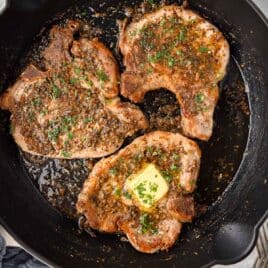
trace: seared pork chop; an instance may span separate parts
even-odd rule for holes
[[[226,40],[220,31],[210,23],[192,11],[178,6],[172,5],[170,6],[165,6],[154,12],[143,16],[140,20],[132,22],[128,25],[125,23],[122,28],[120,34],[119,46],[124,57],[124,63],[126,69],[121,78],[121,91],[122,95],[137,103],[142,101],[146,92],[160,88],[166,88],[175,94],[181,107],[181,118],[182,129],[185,135],[203,140],[208,140],[212,134],[213,122],[213,112],[219,96],[219,92],[217,83],[224,77],[229,59],[229,46]]]
[[[42,54],[47,71],[42,71],[33,65],[29,65],[21,75],[15,84],[6,91],[0,98],[0,107],[11,111],[12,132],[15,140],[22,150],[33,154],[56,158],[91,158],[100,157],[111,154],[119,148],[127,136],[133,135],[136,131],[147,127],[147,122],[142,112],[134,105],[125,102],[121,102],[118,96],[119,91],[118,87],[119,75],[117,64],[111,52],[101,43],[96,39],[91,40],[83,38],[75,42],[73,38],[74,32],[78,30],[80,24],[70,20],[65,27],[54,26],[50,32],[51,42]]]
[[[137,138],[129,145],[122,149],[116,154],[100,161],[96,164],[85,182],[77,202],[77,211],[86,217],[86,226],[104,232],[124,232],[133,246],[140,252],[151,253],[171,247],[176,240],[181,230],[182,222],[190,222],[194,215],[194,202],[191,194],[195,188],[200,162],[201,153],[196,143],[178,134],[160,131],[156,131]]]

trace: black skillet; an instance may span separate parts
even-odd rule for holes
[[[198,203],[208,205],[208,211],[189,225],[185,227],[178,242],[170,251],[152,255],[147,255],[136,252],[132,247],[117,236],[100,234],[95,238],[77,231],[77,224],[49,205],[34,185],[23,164],[18,150],[7,130],[8,122],[8,114],[0,110],[0,209],[1,223],[27,250],[50,265],[68,267],[121,267],[137,266],[168,267],[192,267],[209,266],[216,263],[228,264],[237,261],[246,255],[254,245],[257,229],[265,217],[268,201],[268,141],[266,137],[268,130],[268,22],[250,0],[193,0],[188,2],[192,9],[204,16],[220,28],[230,42],[232,56],[227,77],[221,84],[221,98],[215,114],[215,125],[213,137],[208,143],[199,143],[203,150],[203,157],[198,191],[195,197]],[[85,19],[103,28],[102,41],[113,48],[116,40],[116,18],[124,18],[124,6],[134,6],[138,1],[80,1],[60,0],[56,1],[44,0],[13,0],[4,14],[0,16],[0,92],[13,82],[25,64],[25,56],[31,49],[33,39],[40,31],[44,25],[47,27],[68,17]],[[163,102],[174,97],[163,90],[147,96],[141,107],[147,114],[161,104],[156,98],[163,97]],[[90,19],[94,9],[102,14],[98,18]],[[41,42],[42,38],[37,37],[34,42]]]

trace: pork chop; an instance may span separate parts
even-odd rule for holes
[[[121,94],[136,103],[141,102],[148,91],[160,88],[166,88],[175,94],[181,108],[181,121],[183,133],[187,136],[204,140],[208,140],[212,134],[214,109],[219,96],[219,92],[217,83],[224,77],[229,59],[229,45],[221,32],[213,25],[192,11],[175,5],[170,5],[161,8],[154,12],[145,15],[140,19],[129,24],[124,23],[120,32],[119,46],[124,58],[124,64],[126,69],[121,78]]]
[[[194,191],[199,170],[201,153],[196,143],[178,134],[160,131],[155,131],[139,137],[116,154],[100,161],[96,164],[84,184],[76,205],[78,212],[86,217],[86,226],[103,232],[113,233],[122,232],[126,234],[131,244],[139,251],[149,253],[167,249],[174,244],[180,232],[183,222],[190,222],[194,216],[194,202],[191,193]]]
[[[118,85],[119,77],[118,66],[111,52],[101,43],[96,39],[91,40],[83,38],[75,41],[73,37],[75,32],[79,29],[79,22],[69,21],[64,27],[54,26],[50,33],[50,43],[42,53],[47,71],[42,71],[30,64],[20,76],[15,84],[8,89],[0,98],[0,108],[10,110],[11,112],[12,133],[15,140],[22,150],[33,154],[56,158],[91,158],[100,157],[111,154],[121,146],[125,138],[132,135],[137,131],[147,127],[147,122],[142,112],[134,105],[120,100],[118,96],[119,90]]]

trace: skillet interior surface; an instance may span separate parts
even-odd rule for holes
[[[201,171],[196,199],[199,204],[209,205],[208,212],[200,217],[192,224],[185,227],[177,245],[171,251],[149,256],[138,253],[118,237],[110,235],[97,234],[97,238],[93,238],[84,233],[80,234],[76,224],[58,211],[53,209],[34,187],[31,177],[46,197],[52,179],[60,183],[67,180],[73,186],[81,187],[82,181],[87,175],[88,170],[84,169],[70,176],[63,175],[60,167],[66,163],[43,159],[21,158],[17,148],[8,133],[8,114],[1,111],[0,140],[0,168],[1,172],[0,203],[2,223],[31,250],[48,262],[64,266],[84,265],[89,264],[97,266],[101,264],[118,266],[151,264],[157,267],[165,265],[177,264],[181,267],[195,267],[215,261],[226,262],[242,256],[252,243],[255,227],[267,208],[266,165],[267,144],[264,134],[267,129],[267,91],[268,75],[265,66],[268,54],[265,47],[268,30],[264,23],[247,2],[241,0],[234,4],[229,1],[189,1],[191,7],[217,25],[230,42],[232,56],[227,77],[221,84],[221,98],[215,114],[215,125],[213,137],[208,143],[200,143],[203,153]],[[139,1],[107,1],[107,3],[82,1],[76,4],[71,1],[25,1],[22,6],[19,1],[11,1],[11,6],[0,19],[0,32],[3,37],[0,41],[0,89],[2,90],[15,80],[21,70],[29,60],[39,61],[37,56],[39,47],[45,44],[44,36],[51,25],[62,22],[66,18],[79,18],[102,29],[101,40],[112,49],[120,63],[121,57],[115,50],[117,34],[116,20],[126,17],[125,7],[135,6]],[[145,100],[140,106],[149,117],[161,106],[169,104],[175,105],[175,100],[173,95],[162,89],[158,91],[147,94]],[[72,217],[73,196],[59,201],[56,194],[51,201],[63,212]],[[54,178],[49,176],[40,180],[40,176],[51,166],[59,170],[59,175]],[[245,91],[248,91],[251,110],[250,116]],[[83,167],[85,163],[72,160],[72,166],[78,163]],[[92,19],[93,9],[99,14]],[[239,18],[235,15],[237,11],[244,16]],[[250,22],[246,21],[248,16],[253,17]],[[56,19],[49,21],[57,13]],[[78,181],[70,180],[77,176]],[[44,24],[43,32],[39,33]]]

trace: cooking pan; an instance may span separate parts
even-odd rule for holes
[[[268,22],[252,2],[248,0],[193,0],[188,3],[191,8],[218,26],[230,43],[232,56],[227,77],[220,83],[221,95],[215,114],[215,124],[213,136],[209,142],[199,142],[203,152],[202,164],[196,196],[197,206],[208,209],[191,224],[185,226],[179,239],[175,246],[167,252],[150,255],[143,254],[136,251],[119,236],[96,233],[96,238],[78,230],[77,223],[50,205],[38,189],[38,184],[33,180],[29,170],[23,163],[23,158],[8,131],[9,114],[0,110],[0,209],[1,223],[24,248],[49,265],[68,267],[141,267],[145,266],[160,267],[192,267],[209,266],[216,263],[227,264],[233,263],[246,256],[254,245],[258,228],[266,216],[268,200],[268,138]],[[35,60],[36,44],[43,45],[43,39],[51,25],[62,22],[67,18],[75,18],[88,21],[102,29],[100,39],[112,49],[119,62],[122,60],[116,49],[117,29],[116,20],[126,17],[125,7],[133,7],[140,3],[136,0],[128,1],[111,0],[107,1],[33,0],[14,0],[9,2],[8,8],[0,17],[0,92],[12,84],[29,59]],[[163,89],[147,94],[144,101],[140,106],[147,115],[165,102],[174,101],[174,96]]]

